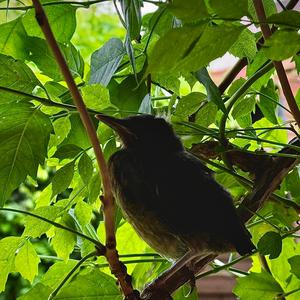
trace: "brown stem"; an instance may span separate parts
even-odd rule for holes
[[[219,87],[220,92],[221,92],[222,95],[236,77],[238,74],[247,64],[248,63],[246,58],[243,58],[238,61],[226,76],[220,84]],[[293,9],[297,4],[300,1],[298,0],[292,0],[286,5],[286,9],[289,10]],[[256,44],[257,48],[260,49],[264,41],[263,37],[259,39]],[[272,31],[276,32],[276,26],[275,28],[274,26]]]
[[[298,125],[299,128],[300,126],[300,112],[293,94],[286,74],[283,66],[282,62],[278,61],[273,61],[274,66],[276,70],[281,86],[286,99],[293,116],[296,121]],[[264,8],[263,4],[261,0],[253,0],[254,5],[258,19],[261,24],[262,25],[260,25],[263,36],[265,40],[269,38],[272,34],[271,30],[269,26],[266,22],[266,17]]]
[[[106,251],[105,255],[111,268],[118,277],[119,282],[125,296],[135,294],[131,285],[126,279],[128,275],[120,263],[116,249],[115,228],[115,205],[106,162],[92,121],[87,110],[80,93],[71,74],[71,73],[56,41],[43,8],[39,0],[33,0],[33,4],[36,12],[36,19],[43,32],[49,47],[52,51],[58,65],[64,77],[68,87],[86,130],[88,136],[93,147],[94,151],[101,175],[103,186],[104,195],[102,198],[106,235]]]
[[[236,77],[241,70],[247,65],[247,59],[245,58],[243,58],[239,60],[230,71],[223,80],[218,87],[222,95],[225,91]]]

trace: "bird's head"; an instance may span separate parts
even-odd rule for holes
[[[159,152],[170,152],[184,149],[179,139],[175,134],[171,126],[165,119],[148,115],[138,115],[120,119],[102,114],[100,114],[95,117],[111,127],[119,136],[124,147],[139,149],[143,151],[151,152],[156,150]]]

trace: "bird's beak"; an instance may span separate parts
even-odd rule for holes
[[[97,114],[95,117],[110,127],[120,136],[121,140],[126,141],[131,137],[133,136],[133,135],[127,127],[123,119],[119,119],[114,117],[102,114]]]

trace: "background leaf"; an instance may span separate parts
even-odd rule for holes
[[[52,127],[49,119],[36,108],[27,103],[12,103],[8,105],[4,104],[0,105],[0,138],[1,142],[0,149],[0,154],[2,158],[0,164],[0,206],[2,206],[11,194],[14,189],[29,175],[35,179],[38,165],[43,163],[47,154],[47,147]]]

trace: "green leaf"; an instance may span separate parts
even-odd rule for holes
[[[69,186],[72,180],[74,173],[75,160],[65,165],[57,171],[52,179],[52,197],[66,190]]]
[[[56,81],[64,80],[64,78],[56,61],[56,60],[48,46],[46,41],[43,39],[35,37],[31,37],[28,42],[29,46],[30,54],[30,60],[34,62],[44,75],[46,75]],[[70,43],[67,45],[59,44],[60,49],[67,63],[73,77],[83,77],[84,67],[84,62],[78,50]]]
[[[69,118],[69,119],[71,123],[71,129],[67,137],[63,142],[63,143],[59,145],[63,146],[66,145],[71,144],[75,145],[83,149],[86,149],[91,147],[91,145],[84,126],[78,114],[72,114]]]
[[[28,66],[24,63],[11,57],[0,54],[0,86],[5,87],[26,93],[31,94],[33,90],[36,86],[41,85],[34,74]],[[0,89],[0,103],[11,102],[15,102],[26,99],[31,99],[30,97],[9,92],[4,91]]]
[[[14,268],[15,253],[22,244],[23,242],[23,238],[19,237],[7,237],[0,240],[0,271],[1,269],[0,276],[0,293],[4,291],[8,275]]]
[[[83,201],[81,201],[77,203],[75,209],[75,215],[78,221],[82,226],[86,225],[90,222],[93,215],[93,210],[91,206],[85,202]]]
[[[276,13],[277,11],[276,5],[275,4],[273,0],[263,0],[263,4],[266,16],[268,17],[271,15]],[[253,2],[254,1],[248,1],[248,7],[249,13],[250,13],[253,20],[254,21],[259,23],[259,21],[257,17],[255,8]]]
[[[26,240],[25,244],[23,245],[17,254],[15,258],[15,266],[17,271],[21,274],[23,278],[27,279],[32,283],[34,278],[38,273],[38,265],[40,261],[40,260],[34,248],[30,242],[30,241]]]
[[[71,129],[71,124],[68,116],[64,117],[61,117],[57,119],[53,122],[53,127],[55,135],[52,137],[51,142],[52,140],[51,146],[57,146],[61,143],[62,143],[69,133]]]
[[[286,188],[291,194],[291,195],[294,199],[295,202],[296,200],[299,204],[300,196],[300,188],[299,190],[300,182],[300,176],[298,168],[297,167],[285,177],[286,187]]]
[[[269,258],[272,259],[277,258],[280,254],[282,250],[282,240],[281,235],[273,231],[269,231],[262,236],[257,245],[259,252],[263,255],[269,255]]]
[[[274,124],[278,124],[278,122],[276,114],[276,110],[277,104],[279,100],[278,94],[275,89],[274,82],[270,79],[267,85],[268,86],[263,86],[260,91],[259,100],[258,105],[261,110],[263,114],[270,122]]]
[[[225,4],[223,0],[209,0],[210,5],[214,11],[219,17],[228,18],[236,18],[238,19],[249,14],[248,11],[248,1],[246,0],[235,0],[227,1]]]
[[[163,8],[158,8],[153,14],[150,20],[149,21],[149,29],[153,29],[155,33],[161,36],[164,34],[173,27],[173,21],[174,17],[172,13],[167,10],[166,10]],[[163,9],[163,13],[162,11]],[[159,17],[159,21],[158,19]]]
[[[299,280],[300,278],[300,255],[296,255],[291,257],[288,259],[288,261],[291,267],[290,272],[295,275]]]
[[[76,19],[75,15],[76,11],[76,7],[68,4],[64,4],[59,6],[50,6],[44,7],[45,12],[47,16],[51,28],[57,41],[61,43],[68,43],[72,37],[76,27]],[[35,10],[30,8],[23,17],[23,24],[29,36],[44,38],[44,35],[39,26],[36,20],[35,15]]]
[[[139,40],[140,36],[141,22],[141,6],[142,4],[140,0],[121,0],[121,6],[124,17],[125,22],[128,35],[130,38],[130,40],[135,40],[133,39]]]
[[[79,161],[78,166],[78,170],[81,178],[83,182],[84,182],[87,186],[93,174],[93,169],[94,169],[92,159],[84,152]]]
[[[57,262],[50,266],[50,267],[41,279],[41,283],[51,288],[52,290],[55,289],[76,265],[76,260],[70,260],[62,262]],[[74,273],[77,274],[78,270]]]
[[[216,105],[214,103],[210,102],[208,102],[208,103],[202,106],[198,112],[196,116],[196,123],[202,126],[207,127],[211,124],[215,122],[218,109]]]
[[[9,197],[14,189],[29,175],[36,179],[38,165],[43,163],[47,154],[47,147],[52,127],[49,118],[37,109],[32,107],[29,103],[11,103],[0,105],[0,138],[1,142],[0,149],[0,155],[2,158],[0,164],[0,206],[2,206]]]
[[[237,57],[241,58],[246,57],[251,60],[254,58],[257,52],[256,41],[255,34],[250,31],[249,29],[245,29],[238,38],[236,42],[234,43],[230,49],[230,53]]]
[[[76,243],[76,235],[73,233],[69,231],[63,229],[55,228],[55,234],[51,241],[53,248],[57,254],[57,256],[61,258],[66,262],[69,258],[70,253],[72,252]],[[70,215],[66,214],[65,214],[59,223],[71,228],[75,229],[74,222]]]
[[[99,111],[103,110],[106,108],[114,106],[110,103],[109,90],[100,84],[91,84],[93,85],[88,85],[82,88],[81,89],[83,99],[87,107],[94,110]]]
[[[247,300],[257,300],[255,299],[273,300],[278,295],[284,292],[281,287],[275,279],[267,272],[261,273],[250,273],[250,275],[243,277],[237,278],[237,284],[233,291],[240,299]]]
[[[266,40],[262,50],[264,54],[267,57],[272,60],[278,61],[286,59],[296,54],[300,49],[300,34],[294,31],[287,31],[279,30],[274,33],[270,38]]]
[[[195,72],[195,76],[199,82],[203,84],[205,88],[207,93],[207,97],[208,101],[211,101],[215,103],[223,112],[226,111],[224,103],[221,97],[221,94],[218,88],[214,82],[211,78],[206,68],[201,68],[201,69]]]
[[[89,203],[93,203],[99,198],[101,185],[100,177],[98,173],[94,175],[91,180],[88,187],[89,197],[88,195]]]
[[[49,223],[38,218],[31,216],[27,216],[26,218],[25,225],[25,229],[22,235],[23,236],[29,236],[34,238],[39,237],[50,229],[52,225]],[[51,221],[55,221],[59,215],[62,209],[62,208],[55,206],[43,206],[45,207],[40,207],[34,210],[32,213],[39,216],[43,217],[43,218]]]
[[[176,28],[171,30],[157,41],[150,55],[149,60],[148,73],[157,73],[173,71],[187,72],[196,71],[208,64],[213,60],[225,54],[241,33],[244,27],[224,25],[220,26],[200,25],[195,26],[184,26],[180,28]],[[215,45],[215,41],[219,41],[217,47]]]
[[[112,105],[113,104],[118,107],[119,110],[124,110],[125,112],[121,112],[121,117],[132,115],[132,111],[137,113],[142,101],[147,93],[147,89],[145,84],[140,84],[137,88],[137,84],[135,80],[134,76],[129,76],[119,84],[114,81],[110,83],[109,87]],[[131,113],[126,112],[127,111],[131,111]]]
[[[122,298],[119,289],[115,283],[115,279],[112,277],[103,273],[96,269],[93,270],[93,271],[87,274],[81,275],[80,274],[72,281],[62,288],[61,292],[56,296],[55,300],[70,299],[94,299],[117,300],[121,300]]]
[[[174,0],[170,3],[169,3],[167,7],[176,17],[184,22],[192,22],[199,19],[204,19],[209,17],[209,15],[204,1],[202,0],[192,0],[186,1],[178,0]]]
[[[75,158],[79,153],[83,151],[83,149],[75,145],[71,144],[67,144],[58,148],[58,149],[53,156],[61,160],[63,159],[70,158]]]
[[[202,101],[203,101],[207,98],[205,94],[197,92],[193,92],[185,96],[183,96],[179,101],[176,107],[175,114],[182,117],[186,117],[189,116],[197,111],[201,105]]]
[[[295,27],[300,27],[300,12],[295,10],[287,10],[276,14],[274,14],[268,17],[267,20],[268,23],[272,23],[276,24],[280,26],[285,25]]]
[[[14,20],[0,25],[0,33],[1,31],[0,40],[0,53],[8,55],[14,57],[14,58],[23,60],[28,57],[28,51],[26,47],[26,40],[27,36],[26,32],[22,23],[22,19],[20,17]]]
[[[121,40],[116,38],[112,38],[103,46],[99,49],[94,52],[91,57],[91,67],[90,84],[94,84],[99,83],[104,86],[107,86],[118,67],[123,57],[126,53],[125,49]]]
[[[152,110],[152,107],[151,96],[148,92],[143,99],[139,108],[138,112],[141,113],[147,114],[151,114]]]
[[[236,119],[239,117],[243,117],[250,114],[254,109],[256,102],[255,97],[253,96],[245,96],[247,97],[238,100],[235,104],[232,111],[232,116],[235,120]]]
[[[52,291],[52,289],[47,286],[40,283],[38,283],[25,294],[20,297],[18,297],[18,300],[37,300],[48,299],[48,298]]]

